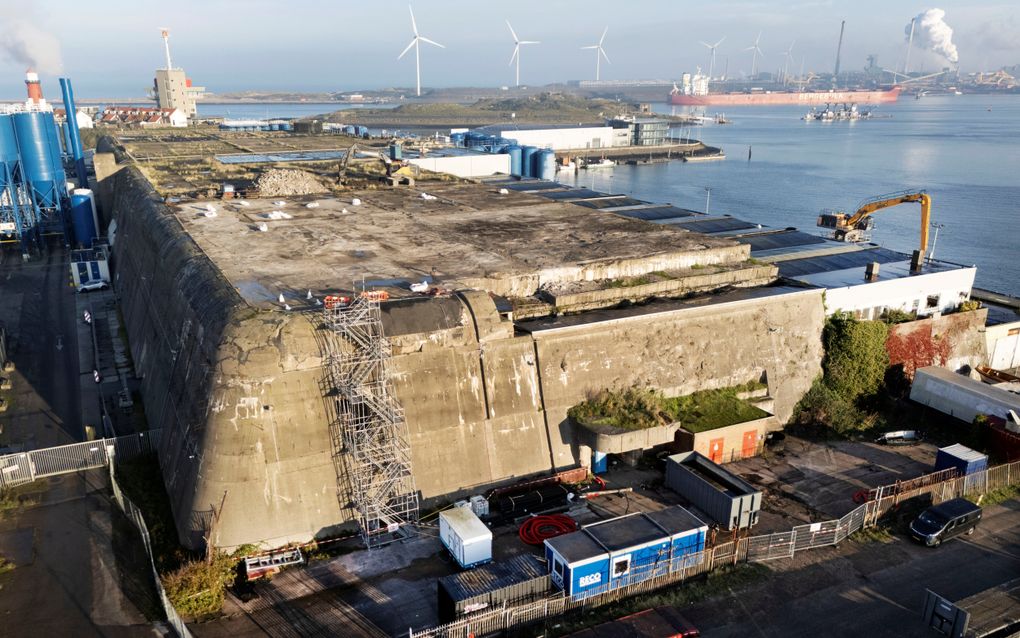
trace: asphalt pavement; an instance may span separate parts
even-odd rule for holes
[[[774,570],[764,582],[747,589],[681,610],[708,638],[782,637],[786,638],[845,637],[933,638],[938,635],[922,625],[921,611],[927,588],[954,602],[1020,576],[1020,501],[1014,500],[986,508],[984,520],[972,536],[959,537],[936,548],[923,547],[897,533],[889,543],[845,541],[840,547],[800,552],[794,559],[765,563]]]

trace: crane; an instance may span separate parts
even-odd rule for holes
[[[931,213],[932,197],[925,191],[907,191],[880,196],[866,200],[859,205],[855,213],[849,216],[844,213],[832,213],[819,216],[817,226],[834,229],[835,239],[842,241],[861,241],[863,231],[869,230],[874,226],[870,216],[880,210],[901,204],[918,202],[921,206],[920,250],[923,257],[927,250]]]

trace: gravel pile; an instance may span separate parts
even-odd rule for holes
[[[262,174],[255,183],[261,197],[268,197],[305,195],[321,193],[329,191],[315,176],[300,170],[272,169]]]

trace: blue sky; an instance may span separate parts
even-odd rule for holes
[[[1020,63],[1020,2],[951,2],[938,3],[804,0],[798,2],[650,0],[517,0],[511,3],[461,0],[419,0],[413,3],[421,34],[446,45],[446,49],[423,46],[423,85],[496,86],[513,83],[513,71],[507,64],[514,45],[504,22],[508,17],[522,38],[540,40],[542,44],[524,48],[522,83],[535,85],[594,76],[594,56],[578,47],[594,43],[606,25],[610,26],[604,47],[613,63],[602,67],[603,79],[674,78],[698,65],[708,66],[708,51],[697,42],[727,38],[718,51],[718,67],[728,58],[731,77],[750,70],[750,52],[743,51],[761,30],[762,70],[779,68],[783,53],[795,39],[792,68],[797,69],[803,56],[807,70],[831,70],[841,19],[847,20],[842,68],[863,68],[866,54],[877,53],[881,66],[899,66],[904,53],[903,27],[918,13],[933,6],[943,8],[960,52],[963,72]],[[0,1],[4,42],[16,40],[26,28],[35,42],[51,38],[59,47],[63,73],[74,79],[77,93],[84,97],[140,97],[164,59],[157,27],[170,27],[174,64],[184,67],[195,82],[217,92],[244,90],[341,90],[414,85],[414,55],[396,58],[412,36],[406,2],[399,0],[344,1],[190,0],[156,3],[120,0],[101,0],[91,3],[66,0]],[[22,97],[24,62],[11,57],[11,45],[0,50],[0,98]],[[937,69],[942,65],[937,56],[914,50],[911,66]],[[57,96],[55,71],[42,72],[46,94]]]

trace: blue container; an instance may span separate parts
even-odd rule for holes
[[[268,128],[272,131],[279,131],[280,129],[280,124],[278,123],[271,123]]]
[[[606,472],[608,468],[608,456],[606,452],[593,451],[591,471],[595,474],[601,474]]]
[[[506,153],[510,155],[510,169],[511,175],[518,176],[522,176],[522,147],[515,145],[511,145],[506,148]]]
[[[935,471],[955,468],[961,477],[988,469],[988,456],[960,444],[956,444],[947,447],[938,449],[935,464]]]
[[[450,137],[452,144],[456,146],[465,146],[466,134],[464,133],[453,133]]]
[[[533,166],[533,158],[539,151],[538,147],[530,146],[524,146],[522,149],[522,171],[521,175],[524,177],[534,177]]]
[[[19,150],[12,116],[8,114],[0,114],[0,194],[8,187],[7,181],[13,174],[19,159]]]
[[[681,506],[674,506],[655,512],[625,516],[586,525],[581,530],[546,540],[545,554],[553,584],[575,600],[643,581],[701,563],[708,526]]]
[[[281,124],[281,130],[288,131],[292,131],[293,129],[293,124],[289,122],[286,122]]]
[[[24,179],[31,187],[35,201],[40,207],[49,208],[58,207],[66,191],[66,181],[61,160],[57,132],[52,113],[46,112],[23,112],[13,114],[14,127],[17,137]]]
[[[532,156],[535,163],[534,172],[534,177],[544,180],[551,181],[555,180],[556,166],[556,161],[555,152],[549,149],[544,149]]]
[[[393,160],[402,160],[402,146],[397,143],[390,145],[389,151],[390,159]]]
[[[97,233],[95,228],[93,215],[91,198],[86,195],[73,195],[71,197],[71,219],[76,242],[82,246],[87,248],[91,247]]]

